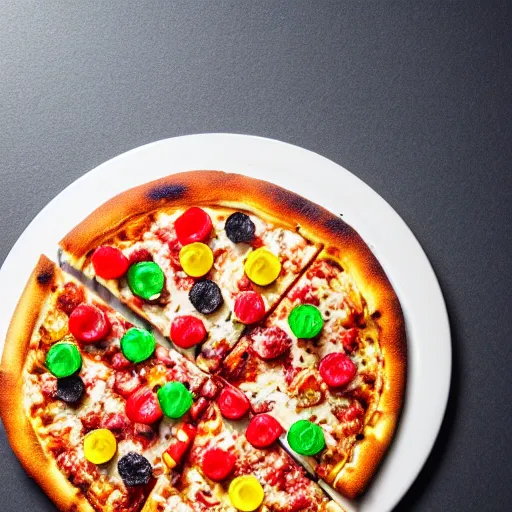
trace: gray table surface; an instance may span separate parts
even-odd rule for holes
[[[497,2],[324,2],[320,1],[138,2],[129,1],[43,2],[17,0],[0,3],[0,202],[1,262],[34,215],[62,189],[95,166],[127,150],[158,139],[197,132],[235,132],[267,136],[306,147],[342,164],[376,190],[395,208],[415,233],[436,270],[449,308],[453,338],[453,380],[447,414],[435,448],[420,475],[396,511],[495,511],[511,509],[512,412],[510,395],[512,354],[511,289],[511,71],[510,6]],[[9,448],[3,427],[0,431],[0,508],[3,512],[25,510],[50,511],[56,509],[24,472]]]

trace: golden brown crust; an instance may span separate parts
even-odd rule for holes
[[[41,310],[52,291],[57,271],[54,263],[44,256],[41,256],[19,300],[8,330],[0,370],[0,413],[11,446],[25,469],[39,484],[61,511],[95,512],[83,494],[69,482],[59,470],[54,460],[45,454],[29,420],[25,414],[23,403],[22,372],[33,331],[37,324]]]
[[[378,407],[365,429],[363,441],[358,442],[353,457],[332,480],[333,486],[349,498],[362,492],[371,478],[391,441],[401,410],[406,374],[406,346],[404,321],[399,301],[383,269],[371,251],[356,231],[332,213],[294,193],[267,182],[239,175],[215,171],[189,171],[157,180],[126,191],[105,203],[68,234],[59,244],[70,255],[75,263],[81,260],[93,249],[113,236],[129,223],[140,222],[149,213],[165,208],[187,207],[193,205],[227,206],[251,211],[274,223],[294,229],[298,226],[301,234],[312,241],[323,244],[324,249],[320,256],[337,261],[353,278],[366,301],[369,313],[375,320],[379,328],[379,341],[384,358],[384,386]]]

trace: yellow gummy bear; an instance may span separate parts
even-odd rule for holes
[[[230,500],[234,507],[243,512],[251,512],[257,509],[262,504],[264,497],[264,491],[258,480],[253,475],[245,475],[234,478],[229,486],[228,493]]]
[[[107,429],[96,429],[87,434],[84,439],[83,446],[85,458],[89,461],[95,464],[102,464],[109,461],[115,455],[117,448],[117,442],[111,431]]]
[[[276,256],[267,249],[262,247],[251,252],[247,258],[244,268],[249,279],[256,284],[261,286],[265,286],[276,280],[280,273],[281,269],[281,264],[277,256]]]
[[[179,254],[180,263],[186,274],[192,277],[201,277],[208,273],[213,264],[213,254],[210,248],[205,244],[198,242],[192,243],[182,247]]]

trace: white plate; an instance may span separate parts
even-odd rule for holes
[[[159,141],[127,152],[97,167],[66,188],[41,211],[22,234],[7,257],[0,272],[0,350],[17,300],[40,253],[56,258],[57,242],[75,225],[102,203],[123,190],[169,174],[192,169],[215,169],[240,173],[267,180],[296,192],[338,214],[356,229],[372,249],[387,273],[400,299],[406,319],[408,342],[408,377],[405,406],[398,432],[381,468],[364,497],[349,508],[363,512],[383,512],[393,508],[416,478],[433,445],[443,418],[448,395],[451,370],[451,349],[449,323],[442,295],[437,280],[425,254],[414,236],[396,212],[372,189],[342,167],[314,153],[298,147],[272,140],[249,136],[226,134],[206,134],[181,137]]]

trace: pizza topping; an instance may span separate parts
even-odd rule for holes
[[[209,215],[205,211],[198,207],[192,207],[187,210],[179,217],[175,221],[174,226],[178,240],[183,246],[194,242],[201,242],[208,238],[212,229],[212,221]]]
[[[300,420],[292,424],[288,432],[287,437],[288,445],[297,453],[310,456],[315,455],[324,449],[325,445],[324,435],[321,427],[307,420]]]
[[[126,414],[133,423],[152,424],[161,418],[163,414],[156,394],[150,389],[146,387],[141,387],[129,396],[126,402]]]
[[[101,246],[96,249],[93,254],[91,259],[96,275],[104,279],[117,279],[123,276],[127,272],[129,265],[129,261],[120,250],[114,247],[106,246]]]
[[[228,217],[225,224],[225,229],[227,237],[234,243],[239,243],[243,242],[248,243],[253,240],[255,232],[255,225],[254,223],[247,214],[240,212],[235,212]]]
[[[154,336],[149,331],[139,328],[133,327],[128,329],[121,339],[120,344],[123,355],[130,361],[136,363],[142,362],[150,357],[155,350],[156,344]]]
[[[343,407],[336,407],[333,409],[333,413],[342,424],[342,431],[345,436],[357,435],[363,429],[364,421],[365,411],[361,404],[358,400],[354,400],[349,406]]]
[[[154,442],[158,435],[152,427],[148,425],[140,423],[135,423],[132,428],[133,438],[134,442],[141,444],[144,449],[146,449]]]
[[[228,493],[231,502],[234,507],[243,512],[251,512],[257,509],[262,504],[264,497],[264,491],[261,485],[255,476],[251,475],[245,475],[234,478],[229,486]]]
[[[115,454],[117,450],[117,442],[114,435],[107,429],[103,429],[94,430],[85,435],[83,443],[84,457],[90,462],[94,464],[102,464],[108,462]]]
[[[219,391],[219,385],[212,379],[207,379],[201,387],[199,391],[200,396],[207,398],[212,399],[216,397]]]
[[[290,392],[297,399],[297,407],[302,408],[307,408],[322,403],[325,397],[320,377],[317,372],[314,372],[309,369],[304,369],[298,373],[290,385]]]
[[[115,376],[114,391],[126,398],[132,394],[135,390],[141,386],[141,381],[138,375],[134,372],[126,370],[122,371],[116,371]]]
[[[297,302],[301,304],[311,304],[319,307],[320,301],[311,284],[305,284],[305,285],[294,287],[290,292],[288,296],[291,302]]]
[[[105,312],[90,304],[83,303],[77,306],[72,312],[69,318],[68,328],[71,333],[76,339],[85,343],[93,343],[102,340],[109,334],[111,327],[109,320]]]
[[[289,325],[292,331],[297,338],[313,338],[319,334],[323,327],[323,320],[319,309],[312,305],[308,304],[302,304],[293,308],[288,318]]]
[[[51,347],[47,354],[45,364],[49,371],[57,378],[69,377],[80,369],[82,363],[82,359],[79,351],[76,345],[66,342],[60,342],[62,343],[57,343]]]
[[[120,370],[125,369],[130,367],[132,363],[120,352],[116,352],[112,357],[111,363],[112,367],[116,370]]]
[[[238,320],[239,321],[244,324],[252,324],[257,322],[262,319],[265,314],[265,304],[261,295],[254,291],[248,291],[238,294],[235,300],[234,309],[235,314]]]
[[[233,472],[237,459],[235,454],[230,451],[227,451],[217,447],[211,447],[203,454],[202,467],[203,471],[207,477],[216,482],[219,482],[225,479]]]
[[[247,414],[250,408],[249,400],[243,392],[231,386],[229,387],[225,387],[221,392],[218,399],[218,403],[221,413],[225,418],[233,420],[238,420]]]
[[[55,393],[55,397],[67,403],[72,404],[79,402],[83,396],[85,392],[85,387],[82,379],[77,375],[73,375],[71,376],[58,379],[57,384],[57,388]]]
[[[270,284],[277,279],[281,271],[281,264],[277,256],[272,253],[266,248],[262,247],[251,252],[248,256],[244,266],[245,272],[251,281],[260,286],[265,286]]]
[[[261,327],[256,329],[251,333],[250,337],[252,341],[252,348],[261,359],[270,360],[279,357],[290,349],[292,342],[292,340],[284,330],[277,326],[273,326],[265,328]]]
[[[163,271],[157,264],[152,261],[143,261],[130,266],[127,274],[128,284],[132,292],[135,295],[147,300],[153,300],[159,297],[164,286],[165,277]]]
[[[199,242],[195,242],[182,247],[179,254],[179,258],[181,266],[185,272],[187,274],[192,277],[201,277],[209,272],[213,264],[214,257],[211,249],[206,244]]]
[[[153,261],[153,258],[151,254],[147,249],[143,248],[133,251],[129,256],[129,264],[132,265],[140,262],[149,261]]]
[[[182,459],[195,437],[197,432],[197,428],[191,424],[185,423],[178,428],[175,436],[172,440],[170,445],[163,454],[162,457],[166,465],[171,469],[180,463]]]
[[[83,288],[72,282],[65,283],[63,291],[59,295],[57,299],[57,307],[69,316],[76,307],[80,304],[85,301],[85,293]]]
[[[207,408],[209,404],[209,401],[203,397],[199,397],[199,398],[191,407],[189,411],[192,420],[197,421]]]
[[[127,487],[129,487],[149,484],[152,474],[152,467],[150,462],[143,456],[134,452],[130,452],[120,458],[117,465],[119,474]]]
[[[247,428],[246,437],[250,444],[256,448],[264,448],[268,447],[274,443],[284,431],[279,422],[273,417],[267,414],[258,414],[251,419]]]
[[[165,416],[175,419],[181,418],[190,408],[193,402],[193,396],[183,383],[175,381],[166,383],[163,387],[158,390],[157,395],[162,410]]]
[[[204,324],[201,319],[191,315],[183,315],[175,318],[171,324],[170,337],[174,344],[181,348],[189,348],[202,342],[206,338],[207,334]]]
[[[341,333],[341,342],[346,352],[350,353],[357,349],[358,345],[358,330],[355,328],[351,328]]]
[[[242,292],[245,291],[252,291],[253,289],[253,285],[249,278],[248,278],[246,274],[245,274],[238,280],[237,285],[238,290]]]
[[[204,314],[210,314],[216,311],[222,305],[223,301],[222,295],[220,289],[216,283],[210,280],[203,280],[194,284],[189,293],[189,299],[197,311]]]
[[[319,371],[322,378],[329,387],[341,387],[347,385],[355,376],[357,371],[357,367],[348,356],[340,352],[335,352],[327,355],[320,361],[319,367]]]
[[[108,429],[116,435],[120,435],[124,431],[129,428],[131,424],[129,419],[124,414],[118,413],[109,413],[102,419],[101,423],[101,427]]]

